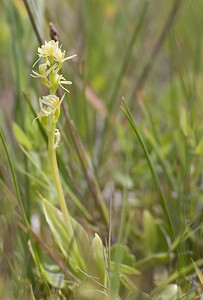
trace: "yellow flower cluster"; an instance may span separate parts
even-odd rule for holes
[[[40,78],[43,84],[50,90],[51,94],[55,94],[59,86],[67,92],[70,92],[63,86],[72,84],[72,82],[67,80],[60,74],[58,74],[60,70],[62,67],[64,61],[69,60],[75,57],[76,55],[69,56],[65,58],[65,49],[63,52],[59,46],[59,45],[58,41],[50,40],[52,41],[46,42],[45,40],[45,44],[38,48],[38,53],[39,59],[35,62],[34,67],[38,61],[42,58],[44,59],[44,63],[40,64],[38,68],[38,72],[37,72],[33,70],[32,73],[32,77],[39,78]]]
[[[45,44],[38,48],[38,54],[39,58],[38,59],[33,66],[34,67],[42,58],[43,62],[38,66],[38,72],[33,70],[31,76],[36,78],[40,78],[42,83],[49,89],[49,95],[39,98],[40,110],[39,116],[36,118],[40,117],[43,124],[49,131],[52,125],[56,123],[60,114],[60,106],[62,102],[65,95],[65,93],[61,99],[56,96],[56,92],[59,86],[67,92],[70,92],[63,86],[72,84],[72,82],[65,79],[59,72],[61,69],[64,61],[71,59],[77,55],[65,57],[65,49],[63,52],[60,47],[58,41],[50,40],[52,41],[46,42],[45,40]],[[57,133],[58,136],[58,130]]]

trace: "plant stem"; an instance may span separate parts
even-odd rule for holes
[[[66,204],[60,179],[58,167],[57,163],[55,147],[54,148],[55,140],[55,128],[56,130],[55,124],[56,123],[52,122],[51,127],[51,129],[49,133],[48,150],[50,162],[51,164],[51,170],[54,182],[55,187],[57,192],[59,204],[65,221],[72,233],[72,226],[70,220],[70,218]]]
[[[63,191],[60,178],[58,167],[56,154],[56,150],[58,142],[56,136],[56,125],[58,118],[60,114],[60,107],[58,107],[49,114],[48,117],[49,129],[50,127],[48,138],[48,153],[49,159],[51,166],[51,171],[53,178],[54,183],[58,198],[58,200],[63,217],[64,224],[67,231],[67,233],[70,238],[70,249],[71,247],[70,253],[74,258],[78,265],[78,267],[84,269],[84,263],[81,257],[75,237],[74,228],[68,210]],[[53,70],[54,62],[54,56],[50,55],[49,59],[51,71],[49,75],[49,79],[50,85],[49,91],[50,95],[55,96],[57,88],[57,85],[55,81],[56,70]],[[57,101],[60,101],[58,97]],[[60,106],[60,102],[57,104]]]
[[[71,245],[72,249],[73,256],[77,262],[79,267],[82,271],[85,267],[84,263],[81,257],[74,235],[75,234],[73,228],[71,221],[71,218],[68,211],[61,183],[57,162],[55,144],[55,134],[56,124],[53,120],[51,123],[51,129],[49,133],[48,148],[49,159],[51,164],[51,170],[54,182],[55,187],[57,192],[59,204],[63,215],[64,221],[65,226],[67,226],[67,231],[72,238],[71,242],[72,246]]]

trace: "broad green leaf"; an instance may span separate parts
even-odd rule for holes
[[[78,223],[75,219],[71,218],[71,222],[73,227],[73,229],[79,252],[81,256],[85,262],[85,266],[86,265],[90,254],[90,240],[88,235],[84,228]]]
[[[25,147],[29,150],[33,149],[32,148],[32,144],[31,143],[25,134],[19,126],[14,122],[13,123],[13,130],[15,137],[19,144],[23,145]]]
[[[88,264],[88,273],[92,276],[93,276],[98,279],[96,280],[99,282],[103,285],[106,286],[107,277],[106,274],[106,255],[104,247],[100,238],[98,234],[95,234],[95,236],[92,242]]]
[[[54,239],[62,253],[74,271],[79,275],[79,269],[85,271],[90,249],[90,245],[88,236],[86,232],[83,227],[72,218],[71,219],[72,226],[73,230],[73,234],[68,230],[63,218],[62,213],[55,207],[49,202],[45,199],[43,199],[43,208],[45,216],[50,228],[53,235]]]

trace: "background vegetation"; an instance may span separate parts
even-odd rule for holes
[[[49,22],[54,26],[68,56],[77,52],[77,59],[67,63],[63,69],[64,76],[73,82],[69,93],[65,98],[60,118],[61,143],[58,149],[58,162],[67,204],[71,215],[84,227],[91,237],[97,232],[114,259],[136,269],[139,273],[126,275],[120,273],[113,277],[110,286],[112,299],[197,299],[201,299],[203,279],[201,269],[203,265],[202,251],[203,241],[202,212],[203,202],[203,128],[202,105],[203,73],[202,66],[203,50],[203,0],[154,0],[150,1],[132,0],[41,1],[2,0],[0,4],[0,98],[1,104],[0,117],[1,131],[0,156],[0,299],[73,299],[72,284],[68,281],[67,266],[53,240],[42,209],[40,194],[57,206],[56,192],[53,186],[47,154],[47,136],[40,122],[32,122],[39,110],[38,98],[46,93],[39,82],[30,76],[33,64],[37,58],[37,47],[46,40],[51,40]],[[41,262],[46,270],[46,276],[39,272],[28,244],[30,237],[34,242]],[[63,287],[56,284],[58,271],[65,275],[66,283]],[[21,213],[23,207],[30,225],[28,233]],[[86,299],[100,299],[93,295]],[[122,101],[123,96],[128,106]]]

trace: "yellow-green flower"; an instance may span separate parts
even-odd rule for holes
[[[50,40],[52,41],[46,42],[45,40],[45,44],[40,47],[38,47],[38,53],[39,57],[48,57],[52,56],[53,58],[57,53],[57,56],[61,56],[59,57],[65,56],[65,51],[62,52],[60,48],[59,49],[59,45],[58,41]]]
[[[60,113],[60,107],[65,95],[65,93],[61,99],[55,95],[50,94],[52,95],[43,96],[39,98],[40,112],[33,122],[38,118],[41,118],[41,120],[44,126],[48,127],[52,124],[50,123],[56,123],[59,117]]]
[[[62,63],[66,60],[74,58],[74,57],[78,55],[75,54],[65,58],[65,50],[62,51],[60,46],[59,45],[58,41],[50,40],[52,41],[46,42],[45,40],[45,44],[40,47],[38,47],[38,53],[39,57],[48,58],[53,57],[55,61],[59,62],[57,63]]]
[[[35,77],[36,78],[40,78],[42,83],[50,90],[52,94],[56,93],[57,90],[59,86],[65,90],[66,92],[70,92],[63,86],[72,84],[72,82],[68,80],[65,79],[59,72],[62,67],[64,61],[72,59],[77,55],[73,55],[66,57],[65,56],[65,49],[63,52],[59,46],[59,45],[58,41],[50,40],[52,41],[46,42],[45,40],[45,44],[38,48],[38,54],[39,58],[35,63],[33,66],[37,65],[36,64],[41,58],[45,60],[45,62],[39,65],[38,70],[38,72],[37,72],[33,70],[31,76]]]

